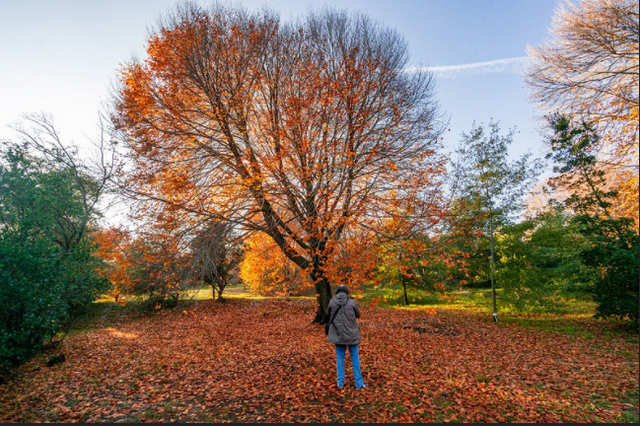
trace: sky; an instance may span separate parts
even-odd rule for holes
[[[239,4],[250,9],[266,7],[279,13],[283,20],[301,17],[309,10],[327,6],[365,13],[402,34],[408,43],[411,67],[428,67],[436,76],[436,98],[451,122],[444,139],[448,151],[455,150],[462,132],[469,133],[473,122],[487,124],[492,119],[499,122],[504,134],[513,127],[517,132],[510,152],[515,158],[530,150],[537,156],[544,156],[543,138],[540,134],[540,114],[530,100],[521,75],[527,64],[526,47],[539,45],[548,39],[552,18],[560,0],[327,0],[323,2],[303,0],[245,0],[226,4]],[[82,147],[98,135],[99,114],[108,100],[111,86],[116,79],[118,69],[134,56],[142,58],[149,31],[161,16],[178,2],[170,0],[0,0],[0,139],[15,139],[16,135],[10,126],[18,122],[23,114],[43,112],[51,115],[62,140]],[[211,1],[197,0],[206,5]]]

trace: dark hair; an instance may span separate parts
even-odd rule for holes
[[[344,284],[340,284],[337,288],[335,293],[336,295],[341,292],[343,292],[347,294],[347,296],[350,292],[349,288]]]

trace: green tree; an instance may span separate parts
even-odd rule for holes
[[[42,173],[38,174],[38,189],[34,191],[14,192],[14,197],[21,193],[26,197],[35,197],[32,202],[40,202],[41,206],[34,206],[35,217],[31,218],[33,223],[25,229],[38,229],[46,233],[66,252],[70,252],[84,237],[89,227],[94,225],[100,214],[98,206],[106,193],[115,167],[114,156],[114,145],[109,145],[102,128],[98,140],[93,142],[96,149],[93,161],[83,160],[75,146],[63,143],[55,128],[52,118],[44,114],[32,114],[26,116],[15,128],[20,139],[19,143],[7,143],[9,156],[17,155],[28,161],[19,162],[27,173],[31,170],[41,169]]]
[[[597,304],[597,316],[627,318],[638,321],[639,285],[638,232],[634,227],[632,219],[624,217],[614,217],[610,211],[611,201],[619,194],[615,191],[607,191],[603,189],[605,185],[604,172],[599,168],[593,151],[599,142],[599,136],[592,123],[585,122],[573,123],[569,117],[557,113],[547,118],[553,133],[549,140],[551,151],[548,155],[556,164],[553,171],[560,175],[551,180],[551,185],[562,185],[572,191],[564,203],[566,208],[575,213],[574,221],[579,225],[580,232],[589,239],[590,245],[581,251],[581,257],[584,264],[597,272],[593,292]]]
[[[523,207],[523,199],[542,168],[542,162],[538,159],[531,159],[532,154],[528,153],[513,161],[508,161],[508,147],[513,141],[514,130],[510,130],[506,135],[501,135],[498,123],[491,121],[486,131],[483,125],[474,124],[470,132],[462,135],[461,144],[457,151],[457,161],[454,165],[454,173],[456,177],[457,193],[456,198],[465,200],[465,204],[468,208],[467,214],[482,218],[479,222],[480,230],[489,242],[489,252],[490,278],[492,290],[493,321],[497,321],[495,239],[496,232],[501,226],[514,222]]]
[[[580,256],[581,251],[588,245],[588,241],[579,231],[577,224],[572,221],[571,215],[557,206],[530,219],[517,224],[503,226],[497,238],[498,268],[497,276],[503,290],[503,300],[519,310],[536,309],[554,309],[559,296],[574,296],[589,295],[594,276],[591,270],[583,265]]]
[[[89,196],[99,200],[98,180],[78,167],[40,150],[32,141],[41,141],[37,135],[20,143],[4,141],[0,157],[0,370],[19,364],[41,348],[44,341],[52,339],[63,327],[68,326],[87,304],[96,299],[107,287],[107,280],[100,277],[98,271],[103,263],[93,256],[96,249],[92,233],[98,214],[94,204],[87,203]],[[78,166],[77,157],[70,156]]]

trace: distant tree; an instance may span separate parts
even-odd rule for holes
[[[456,284],[460,284],[460,281],[456,281],[454,276],[457,271],[465,269],[465,262],[460,252],[456,251],[451,244],[442,244],[443,240],[435,236],[421,235],[414,235],[413,237],[380,245],[379,252],[380,261],[377,276],[379,280],[391,283],[400,283],[404,305],[409,305],[408,289],[418,290],[426,293],[437,292],[443,295]]]
[[[115,302],[121,302],[120,297],[128,293],[130,289],[131,279],[129,275],[132,264],[132,256],[127,249],[131,244],[131,234],[126,230],[116,226],[107,229],[103,229],[96,233],[96,240],[98,247],[96,254],[99,258],[103,259],[105,266],[101,271],[101,275],[110,280],[110,286],[108,294],[114,298]]]
[[[109,279],[111,283],[110,293],[116,302],[125,303],[125,296],[141,296],[145,298],[145,306],[151,309],[176,306],[181,293],[188,288],[195,287],[201,280],[201,273],[196,276],[192,273],[190,253],[185,250],[183,241],[167,233],[156,232],[152,229],[145,229],[144,232],[134,233],[118,228],[101,231],[98,237],[99,247],[97,255],[105,261],[108,266],[102,270],[102,275]]]
[[[32,165],[38,163],[47,170],[53,172],[41,175],[41,179],[61,179],[65,182],[41,182],[42,191],[50,191],[37,215],[43,221],[48,221],[47,230],[49,237],[67,252],[71,252],[75,246],[82,240],[88,229],[101,214],[98,208],[99,202],[104,200],[115,167],[113,146],[105,138],[105,129],[101,128],[98,141],[94,142],[96,158],[90,160],[83,156],[79,155],[77,147],[63,142],[56,131],[52,118],[44,114],[29,114],[15,128],[20,138],[20,144],[14,144],[13,152],[19,152],[25,155],[34,155]],[[39,229],[44,230],[43,226],[38,226]]]
[[[148,209],[165,210],[166,215],[190,213],[192,222],[215,219],[240,225],[242,231],[262,232],[270,236],[284,255],[309,274],[316,288],[318,307],[314,321],[324,323],[331,294],[330,281],[342,278],[330,276],[328,270],[346,270],[331,264],[339,260],[339,245],[351,229],[368,226],[399,212],[409,212],[417,220],[430,215],[430,206],[421,201],[444,171],[444,157],[439,153],[442,119],[434,99],[433,80],[430,74],[404,72],[408,59],[407,46],[399,34],[361,15],[329,10],[311,14],[300,23],[285,25],[269,12],[251,14],[244,10],[214,6],[208,10],[189,2],[165,20],[149,38],[146,59],[126,64],[120,72],[120,85],[115,96],[112,119],[128,152],[130,167],[121,187],[145,202]]]
[[[481,207],[481,199],[462,198],[458,195],[451,202],[448,208],[448,213],[442,224],[438,238],[438,245],[445,248],[449,252],[454,253],[461,262],[452,272],[455,283],[475,288],[491,288],[491,271],[489,242],[485,232],[485,222],[486,216]]]
[[[517,310],[542,309],[556,309],[556,300],[561,296],[590,296],[595,274],[583,265],[579,254],[589,245],[588,239],[580,233],[577,224],[571,220],[572,216],[562,209],[557,207],[540,213],[535,217],[516,224],[504,226],[497,237],[498,268],[497,276],[503,290],[503,303],[508,303]]]
[[[457,151],[457,161],[454,165],[454,173],[457,179],[457,198],[467,201],[464,205],[472,209],[469,213],[482,218],[479,223],[483,234],[488,239],[490,256],[489,260],[492,295],[493,319],[497,322],[496,285],[495,236],[498,228],[515,220],[524,205],[524,197],[540,172],[543,163],[538,159],[531,160],[532,153],[527,153],[516,161],[508,162],[508,147],[513,141],[513,130],[502,136],[497,122],[490,122],[488,131],[481,125],[474,125],[468,134],[463,133],[461,143]]]
[[[130,280],[128,293],[147,297],[146,304],[148,308],[175,307],[182,292],[197,285],[198,279],[188,274],[190,263],[190,258],[175,241],[166,238],[166,235],[146,233],[132,240],[130,245],[126,247],[130,265],[128,269],[128,273]]]
[[[604,215],[609,219],[613,219],[610,210],[613,201],[618,195],[618,191],[605,189],[605,172],[599,165],[593,148],[598,145],[600,137],[592,122],[579,121],[577,125],[566,115],[556,113],[546,117],[553,134],[549,139],[549,147],[551,151],[546,156],[554,162],[553,170],[557,175],[549,179],[549,184],[553,187],[560,187],[568,191],[569,195],[564,201],[564,205],[579,215]]]
[[[532,91],[533,100],[549,113],[557,111],[591,123],[602,138],[592,148],[602,166],[608,165],[614,169],[606,172],[616,176],[623,206],[620,211],[638,221],[638,148],[639,126],[639,4],[637,0],[583,0],[578,2],[564,1],[556,12],[551,32],[553,37],[544,45],[527,49],[532,64],[525,78]]]
[[[211,286],[213,298],[219,301],[223,301],[223,293],[231,278],[233,271],[237,271],[242,255],[241,238],[234,231],[234,227],[229,222],[214,221],[205,225],[190,242],[191,272],[195,277],[200,276],[202,281]]]

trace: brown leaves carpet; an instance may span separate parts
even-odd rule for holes
[[[49,368],[43,356],[23,366],[14,378],[0,386],[0,420],[4,422],[164,422],[175,421],[212,422],[560,422],[622,421],[624,413],[637,416],[638,396],[638,346],[627,339],[601,335],[587,338],[491,322],[489,317],[443,310],[434,315],[426,311],[362,307],[360,356],[367,389],[356,391],[347,355],[347,384],[340,391],[335,384],[335,354],[333,345],[327,343],[322,326],[311,323],[315,309],[313,300],[233,300],[223,304],[207,300],[185,310],[164,311],[154,316],[121,317],[95,324],[90,330],[67,337],[61,350],[66,354],[66,362]]]

